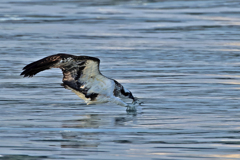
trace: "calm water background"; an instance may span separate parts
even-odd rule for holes
[[[0,160],[10,160],[14,159],[33,160],[69,159],[78,160],[108,159],[153,160],[221,159],[226,160],[240,159],[240,51],[240,0],[205,0],[133,1],[113,0],[73,1],[55,0],[1,0],[0,11],[0,141]],[[101,69],[104,75],[115,78],[146,103],[135,113],[126,113],[125,108],[111,104],[93,105],[87,106],[74,94],[60,86],[62,75],[60,69],[54,69],[43,72],[32,78],[23,78],[19,76],[21,70],[26,64],[52,54],[61,52],[82,55],[95,56],[101,58]]]

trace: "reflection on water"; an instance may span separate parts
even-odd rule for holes
[[[3,0],[0,7],[1,11],[0,16],[0,56],[0,94],[0,160],[27,159],[134,159],[140,160],[173,159],[181,160],[192,159],[221,159],[228,160],[239,159],[240,133],[239,121],[240,111],[239,107],[240,103],[239,49],[239,1],[212,0],[192,1],[129,1],[113,0],[95,1],[64,1],[46,0],[32,1],[27,0],[15,1],[9,1]],[[137,113],[127,113],[124,108],[113,104],[86,105],[76,95],[60,86],[62,77],[61,71],[57,69],[48,70],[39,74],[35,78],[23,79],[19,75],[23,66],[33,61],[58,52],[65,52],[70,54],[95,56],[101,59],[101,69],[104,75],[116,79],[130,90],[144,102]]]

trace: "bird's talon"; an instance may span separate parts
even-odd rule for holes
[[[127,107],[126,111],[136,111],[136,110],[135,106],[131,105],[130,107],[130,105],[128,106]]]

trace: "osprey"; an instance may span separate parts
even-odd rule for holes
[[[34,62],[27,65],[23,68],[24,71],[20,74],[26,77],[31,77],[42,71],[52,68],[60,68],[63,73],[62,85],[67,89],[69,89],[85,101],[87,105],[90,104],[96,104],[100,103],[113,102],[117,104],[122,106],[127,107],[127,111],[135,110],[135,105],[138,103],[138,99],[132,95],[132,93],[115,80],[108,78],[101,74],[99,67],[100,61],[98,58],[86,56],[76,56],[68,54],[55,54],[57,55],[52,55],[39,60]],[[133,100],[132,104],[128,104],[119,98],[128,98]]]

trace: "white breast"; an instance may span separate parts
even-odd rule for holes
[[[89,88],[88,93],[97,93],[102,95],[111,96],[113,94],[114,86],[115,88],[113,80],[107,78],[101,75],[97,75],[99,76],[95,76],[97,77],[87,82],[86,87],[88,87]]]

